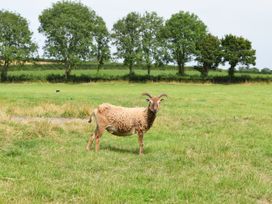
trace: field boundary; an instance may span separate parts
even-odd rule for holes
[[[29,74],[24,74],[20,75],[15,75],[9,76],[6,82],[10,82],[14,83],[19,82],[34,82],[38,81],[54,83],[83,83],[94,82],[117,81],[124,81],[145,83],[146,82],[173,82],[196,83],[203,83],[226,84],[244,83],[253,82],[257,82],[272,83],[272,77],[267,77],[246,75],[236,76],[232,78],[228,76],[210,76],[206,78],[202,78],[201,76],[189,75],[181,76],[173,74],[153,75],[147,76],[149,75],[141,75],[135,74],[131,75],[125,74],[127,75],[90,75],[86,74],[76,75],[71,75],[67,80],[64,75],[60,74],[49,74],[45,76],[36,76]]]

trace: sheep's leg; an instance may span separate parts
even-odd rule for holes
[[[86,146],[86,150],[89,151],[95,138],[95,133],[93,133],[90,137]]]
[[[139,150],[139,154],[142,155],[144,150],[143,147],[143,132],[142,131],[138,131],[138,136]]]
[[[100,148],[100,139],[105,129],[106,128],[99,128],[96,133],[95,135],[96,143],[96,152],[98,152]]]

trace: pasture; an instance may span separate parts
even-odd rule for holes
[[[272,84],[215,85],[211,84],[153,83],[108,82],[103,83],[68,84],[29,83],[0,85],[0,203],[39,203],[43,202],[58,203],[176,203],[272,203]],[[167,93],[170,97],[161,103],[161,109],[151,130],[145,134],[144,141],[145,155],[138,156],[138,144],[136,136],[121,138],[105,133],[101,139],[100,152],[85,152],[85,146],[89,135],[93,132],[94,126],[87,123],[89,112],[99,104],[105,102],[125,106],[146,106],[145,97],[141,96],[142,91],[154,94]],[[55,121],[36,119],[40,117],[51,118],[79,118],[84,120],[69,120],[59,119]]]

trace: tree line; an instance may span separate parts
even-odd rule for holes
[[[134,66],[145,66],[147,70],[148,75],[150,75],[152,66],[159,67],[171,63],[177,64],[177,75],[185,75],[185,64],[194,60],[198,63],[194,68],[200,72],[202,77],[207,77],[209,70],[215,69],[221,64],[227,63],[230,65],[228,72],[230,77],[234,77],[235,68],[239,64],[248,66],[255,65],[256,56],[256,52],[252,47],[251,42],[243,37],[230,34],[226,35],[221,39],[208,32],[207,26],[203,23],[199,17],[192,13],[181,11],[174,14],[166,21],[155,12],[146,12],[142,14],[136,12],[132,12],[116,22],[110,32],[107,28],[103,18],[97,15],[95,11],[79,2],[67,1],[61,1],[53,4],[50,8],[43,10],[39,17],[40,25],[39,30],[46,38],[44,49],[44,56],[49,59],[54,59],[64,64],[65,68],[65,76],[67,80],[71,74],[71,72],[80,62],[93,60],[97,61],[97,69],[99,70],[105,62],[114,59],[123,60],[123,63],[128,66],[130,75],[134,75]],[[37,56],[37,50],[38,46],[31,40],[32,33],[29,29],[27,20],[19,14],[4,10],[0,10],[0,47],[1,81],[5,81],[7,78],[8,67],[14,61],[22,63]],[[112,45],[115,52],[111,52]]]

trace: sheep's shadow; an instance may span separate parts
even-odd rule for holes
[[[119,153],[124,153],[137,154],[138,156],[139,152],[139,148],[122,148],[110,145],[102,145],[100,149],[108,150],[111,151]],[[144,154],[148,154],[150,151],[150,149],[149,148],[145,148],[144,150]]]

